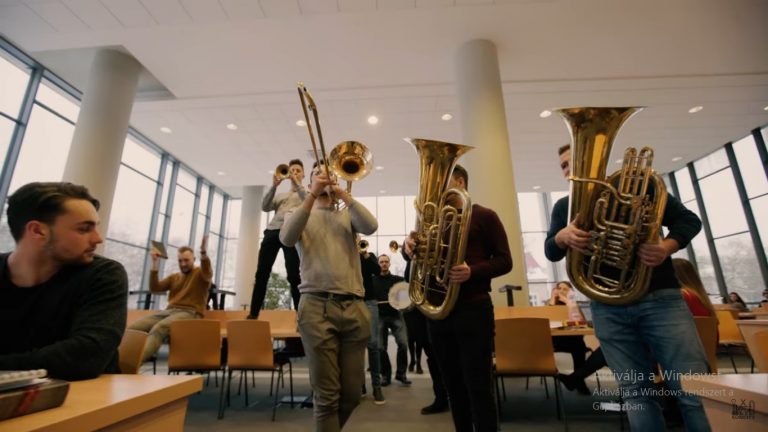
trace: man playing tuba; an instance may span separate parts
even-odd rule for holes
[[[498,427],[498,420],[492,375],[494,331],[493,305],[489,294],[492,279],[508,273],[513,266],[506,233],[498,215],[492,210],[473,203],[464,263],[453,266],[448,274],[450,281],[461,284],[456,305],[444,319],[427,320],[434,353],[447,391],[454,424],[456,431],[495,432]],[[461,166],[456,164],[447,187],[466,190],[468,183],[468,172]],[[406,253],[412,258],[418,248],[416,231],[406,239],[404,247]]]
[[[591,306],[594,327],[608,364],[614,373],[625,399],[627,413],[632,430],[647,431],[665,430],[665,424],[658,398],[654,396],[653,381],[656,361],[667,374],[665,380],[671,394],[675,395],[688,430],[703,431],[710,430],[699,396],[688,395],[682,391],[679,379],[681,373],[709,373],[706,356],[699,339],[694,321],[680,293],[680,285],[676,277],[670,256],[681,248],[685,247],[701,228],[700,219],[677,199],[669,195],[664,209],[662,224],[669,228],[669,234],[662,241],[640,244],[636,257],[644,264],[654,268],[648,293],[635,302],[624,305],[611,305],[593,300]],[[550,261],[558,261],[564,258],[569,247],[584,251],[590,246],[590,234],[579,228],[580,214],[572,221],[568,221],[568,196],[560,199],[553,208],[550,227],[545,242],[545,254]],[[570,145],[564,145],[558,149],[561,168],[566,179],[570,175],[571,157]]]

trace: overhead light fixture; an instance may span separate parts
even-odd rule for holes
[[[768,111],[768,106],[766,106],[762,109],[765,111]]]
[[[386,190],[381,190],[378,192],[382,194],[386,193]]]
[[[378,116],[372,115],[368,117],[367,121],[370,125],[374,125],[378,124],[379,120]]]
[[[450,121],[453,117],[450,113],[446,113],[442,115],[441,118],[444,121]]]
[[[238,127],[237,125],[233,123],[230,123],[226,125],[227,129],[232,130],[234,130],[233,131],[238,129]]]
[[[306,122],[303,120],[299,120],[294,123],[298,126],[301,127],[302,127],[306,126]]]
[[[378,170],[382,170],[385,168],[382,166],[375,166],[375,169]]]
[[[552,114],[553,113],[549,110],[543,110],[539,115],[540,118],[547,118],[551,116]]]
[[[219,172],[218,170],[217,175],[221,176],[225,176],[226,174],[226,172],[220,171]]]
[[[538,190],[542,188],[540,187],[542,186],[537,185],[533,186],[534,191],[535,190]]]
[[[167,134],[173,133],[171,132],[173,131],[169,128],[164,126],[160,128],[160,131]]]
[[[677,156],[670,159],[674,162],[676,162],[682,160],[682,157]]]
[[[703,110],[703,106],[694,106],[687,111],[690,113],[697,113]]]
[[[618,159],[616,160],[615,161],[616,164],[621,164],[623,161],[623,159]]]

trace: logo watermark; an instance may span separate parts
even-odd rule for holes
[[[735,399],[731,399],[732,408],[731,415],[732,419],[745,420],[755,420],[755,400],[749,400],[741,399],[738,401]]]

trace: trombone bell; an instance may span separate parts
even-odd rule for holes
[[[373,162],[373,158],[372,154],[364,144],[356,141],[345,141],[338,144],[331,152],[329,156],[329,163],[331,171],[335,173],[341,179],[351,182],[360,180],[365,177],[370,173]]]
[[[280,179],[286,179],[290,177],[289,166],[286,164],[281,164],[276,167],[275,171],[275,175]]]

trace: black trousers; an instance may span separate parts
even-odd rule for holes
[[[275,260],[279,251],[282,249],[284,254],[287,277],[290,286],[294,309],[298,311],[298,306],[300,294],[298,288],[300,282],[299,257],[295,248],[284,246],[279,239],[279,230],[276,229],[272,230],[268,229],[264,231],[264,237],[260,247],[258,262],[250,308],[250,316],[257,317],[263,305],[266,294],[267,287]]]
[[[406,325],[412,327],[408,330],[413,332],[415,338],[423,349],[426,356],[428,370],[433,383],[433,390],[435,398],[435,403],[439,405],[448,405],[448,397],[442,377],[433,348],[429,334],[427,321],[430,321],[419,311],[415,308],[414,310],[405,312],[404,315],[409,315]]]
[[[449,398],[453,421],[457,432],[497,432],[498,418],[493,379],[492,358],[495,327],[492,301],[488,298],[475,302],[463,302],[459,300],[450,315],[442,320],[428,320],[428,327],[435,355]]]
[[[585,344],[583,336],[553,336],[552,338],[554,350],[556,352],[566,352],[571,354],[573,361],[573,367],[575,371],[583,367],[588,349]]]

